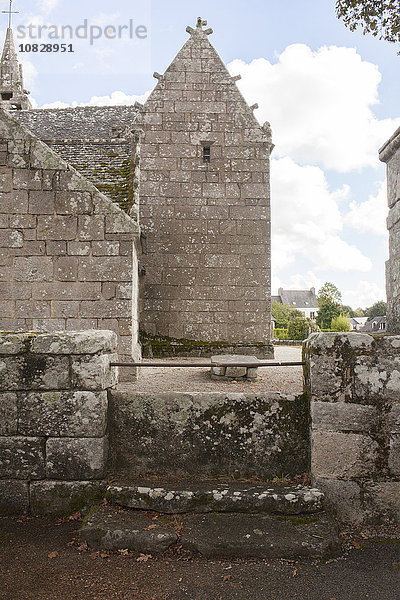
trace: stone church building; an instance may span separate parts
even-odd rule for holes
[[[120,358],[140,357],[139,331],[146,355],[190,354],[205,355],[226,351],[271,356],[273,352],[270,336],[270,206],[269,161],[272,144],[269,123],[260,126],[252,111],[258,106],[248,107],[235,82],[241,77],[232,77],[208,39],[212,32],[199,17],[195,28],[188,27],[189,39],[163,75],[156,73],[157,85],[144,105],[55,109],[32,109],[23,81],[10,27],[7,32],[0,68],[0,267],[0,330],[49,331],[87,329],[113,329],[119,336]]]

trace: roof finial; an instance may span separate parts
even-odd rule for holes
[[[7,11],[2,11],[3,14],[8,14],[9,16],[9,21],[8,28],[11,28],[11,24],[12,14],[19,14],[19,11],[12,11],[12,4],[13,0],[10,0],[9,5],[9,10]]]
[[[196,25],[196,29],[191,28],[193,27],[187,26],[186,31],[191,35],[192,35],[197,32],[200,32],[209,35],[213,33],[213,30],[210,28],[203,30],[204,29],[202,28],[207,26],[207,21],[202,19],[201,17],[198,17]]]

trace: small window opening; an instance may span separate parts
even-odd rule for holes
[[[5,92],[1,94],[2,101],[3,100],[9,100],[13,97],[13,93],[11,92]]]
[[[203,162],[206,163],[210,163],[211,161],[211,150],[210,146],[207,146],[203,147]]]

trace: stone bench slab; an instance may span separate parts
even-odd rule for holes
[[[258,371],[257,367],[249,366],[244,366],[236,367],[230,365],[239,363],[253,365],[260,362],[255,356],[241,355],[217,355],[211,357],[211,362],[216,364],[211,369],[211,378],[215,380],[222,380],[241,379],[256,380]]]

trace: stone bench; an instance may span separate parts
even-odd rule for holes
[[[211,379],[219,381],[244,380],[256,380],[258,375],[258,367],[250,366],[260,362],[255,356],[231,355],[219,355],[211,357],[211,363],[216,365],[211,367]],[[237,367],[229,365],[238,363],[244,364],[244,366]]]

